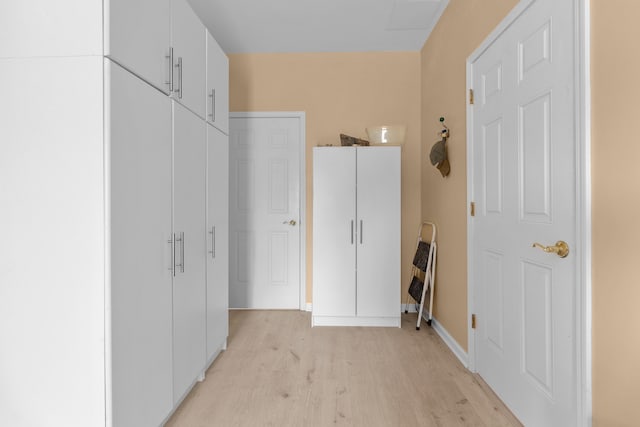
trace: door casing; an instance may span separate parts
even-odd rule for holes
[[[273,112],[229,112],[229,118],[297,118],[300,122],[300,133],[299,138],[300,142],[299,173],[299,183],[300,193],[299,204],[300,224],[299,270],[300,274],[299,281],[299,296],[300,294],[299,309],[302,311],[308,311],[306,300],[306,230],[307,226],[306,222],[307,218],[306,211],[306,113],[301,111],[295,112],[284,112],[277,111]]]
[[[588,0],[574,0],[574,15],[576,26],[574,36],[575,56],[574,61],[575,75],[574,106],[576,114],[574,126],[576,139],[576,242],[579,249],[576,253],[576,277],[577,285],[575,305],[576,347],[579,351],[575,359],[578,421],[579,426],[592,426],[592,342],[591,338],[592,320],[591,300],[592,296],[591,269],[591,162],[590,152],[591,104],[590,81],[590,4]],[[467,214],[467,285],[468,295],[467,306],[469,371],[476,372],[475,331],[472,327],[472,315],[475,311],[475,282],[472,272],[474,261],[473,245],[474,233],[474,222],[472,216]],[[535,0],[521,0],[473,53],[467,58],[467,95],[473,87],[473,64],[485,51]],[[474,121],[473,106],[467,101],[467,207],[473,202],[473,125]]]

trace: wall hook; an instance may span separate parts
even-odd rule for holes
[[[444,123],[445,119],[444,117],[440,117],[440,119],[439,120],[444,129],[443,129],[439,132],[438,133],[439,136],[445,139],[449,138],[450,134],[450,131],[447,125]]]

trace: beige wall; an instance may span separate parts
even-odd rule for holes
[[[449,5],[421,52],[422,80],[422,217],[434,221],[438,227],[438,261],[435,300],[435,316],[463,348],[467,349],[467,276],[466,203],[467,191],[466,156],[466,59],[480,44],[517,2],[517,0],[450,0]],[[440,116],[444,116],[451,131],[451,136],[447,143],[451,169],[450,175],[444,179],[431,164],[428,157],[431,147],[436,142]]]
[[[593,277],[593,381],[594,427],[635,426],[640,425],[640,298],[640,276],[638,268],[640,257],[640,141],[638,135],[638,124],[640,120],[640,58],[638,54],[640,2],[633,0],[592,0],[592,153]]]
[[[365,126],[384,124],[407,124],[407,135],[402,154],[402,296],[407,293],[409,269],[414,250],[417,227],[420,221],[420,57],[419,52],[379,52],[373,53],[253,54],[230,55],[230,111],[304,111],[306,115],[307,221],[307,301],[311,301],[312,287],[312,147],[321,144],[340,145],[339,134],[344,133],[354,136],[366,138]]]

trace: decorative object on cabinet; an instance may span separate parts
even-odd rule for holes
[[[369,139],[373,145],[403,145],[404,143],[406,132],[406,125],[383,125],[381,126],[377,126],[367,127],[366,130]]]
[[[416,330],[419,330],[425,303],[425,299],[429,297],[428,316],[427,324],[431,327],[433,311],[433,300],[435,285],[435,274],[437,253],[436,232],[436,227],[434,223],[424,221],[420,226],[418,232],[416,252],[412,263],[411,274],[412,280],[409,287],[405,307],[405,314],[408,313],[408,306],[411,297],[418,305],[418,312]],[[425,226],[431,227],[432,232],[430,241],[424,241],[422,237]]]
[[[444,123],[444,117],[440,117],[440,121],[443,127],[443,128],[438,134],[441,138],[441,140],[435,143],[432,147],[430,154],[430,161],[440,172],[443,178],[444,177],[448,176],[450,172],[450,165],[448,157],[446,142],[450,135],[450,130]]]
[[[315,147],[313,153],[313,305],[312,326],[377,326],[400,327],[400,265],[401,147]]]
[[[369,146],[369,141],[343,134],[340,134],[341,144],[343,146]]]

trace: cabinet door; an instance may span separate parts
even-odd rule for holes
[[[207,297],[207,359],[209,360],[216,355],[219,350],[226,347],[226,339],[228,334],[229,249],[229,137],[212,126],[207,126],[207,229],[208,245],[206,269]]]
[[[357,258],[357,315],[361,317],[400,317],[400,261],[401,249],[400,245],[401,203],[400,147],[358,147],[357,152],[357,201],[358,233]]]
[[[343,147],[330,148],[325,147],[313,149],[313,316],[356,316],[356,272],[355,268],[356,238],[355,234],[356,204],[356,149]]]
[[[111,162],[109,173],[111,199],[111,276],[113,425],[118,426],[146,426],[159,425],[172,410],[172,278],[170,269],[171,257],[168,241],[171,237],[171,108],[168,98],[138,78],[107,60],[106,71],[108,88],[107,102],[110,136],[108,143]]]
[[[206,230],[205,226],[206,140],[206,126],[203,120],[199,118],[176,102],[172,102],[173,106],[173,128],[174,171],[173,182],[175,265],[175,273],[173,285],[173,332],[174,402],[178,402],[204,369],[206,361],[206,303],[205,276]]]
[[[211,34],[207,33],[207,121],[211,123],[225,134],[229,134],[229,65],[228,58]]]
[[[103,13],[101,1],[89,0],[1,0],[0,5],[0,57],[8,58],[46,56],[50,57],[103,55],[102,34]]]
[[[173,76],[174,80],[174,86],[173,98],[204,119],[206,112],[206,29],[186,0],[172,0],[172,39],[174,66]]]
[[[171,42],[171,0],[105,0],[105,36],[105,55],[148,82],[165,93],[169,93],[169,76],[171,64],[169,60],[169,49]]]

